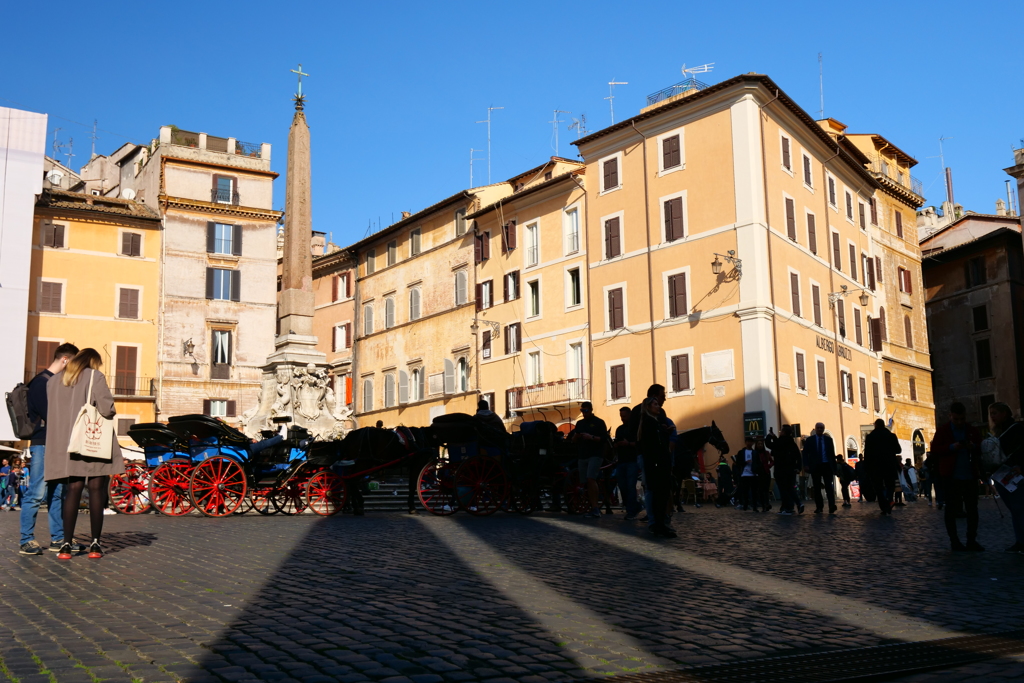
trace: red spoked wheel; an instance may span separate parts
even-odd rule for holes
[[[291,478],[285,485],[274,489],[270,494],[270,502],[277,511],[287,515],[301,514],[306,508],[306,498],[305,494],[306,480],[295,477]]]
[[[118,513],[132,515],[144,513],[151,508],[149,489],[150,475],[145,468],[133,463],[126,463],[124,474],[112,475],[109,490],[110,503]]]
[[[238,507],[234,510],[233,514],[238,515],[244,514],[250,511],[255,507],[252,498],[251,493],[247,492],[247,494]]]
[[[526,515],[530,514],[538,509],[537,498],[535,494],[531,491],[529,487],[518,485],[513,487],[509,499],[508,508],[518,513]]]
[[[152,473],[149,487],[150,497],[153,506],[158,512],[171,516],[181,516],[187,514],[193,509],[194,505],[189,495],[189,487],[192,468],[192,464],[186,460],[172,459],[163,463]]]
[[[264,515],[270,515],[277,514],[278,511],[271,501],[271,497],[274,491],[273,487],[268,487],[264,486],[251,489],[248,497],[251,503],[252,508],[258,513]]]
[[[450,463],[435,460],[424,466],[417,479],[417,487],[418,497],[422,505],[432,514],[444,516],[454,514],[458,509],[458,503],[455,493],[455,469]]]
[[[240,464],[233,459],[223,456],[217,456],[203,461],[194,468],[190,481],[189,492],[194,505],[206,516],[219,517],[230,515],[240,506],[245,498],[247,485],[245,473]]]
[[[315,513],[322,516],[332,516],[342,510],[347,500],[347,486],[345,480],[336,474],[326,470],[318,473],[311,477],[306,486],[306,501],[308,506]]]
[[[471,514],[478,516],[490,515],[502,507],[509,495],[509,480],[497,459],[485,456],[475,456],[466,460],[458,467],[455,477],[455,488],[460,506]]]
[[[578,471],[573,470],[565,480],[566,491],[565,492],[565,498],[568,511],[572,514],[584,514],[590,511],[591,508],[585,484],[580,482]]]

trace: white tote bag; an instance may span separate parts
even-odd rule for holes
[[[69,453],[75,453],[82,457],[110,461],[112,457],[112,442],[114,430],[114,420],[103,417],[92,403],[92,385],[95,372],[90,374],[89,388],[86,402],[79,411],[74,424],[68,449]]]

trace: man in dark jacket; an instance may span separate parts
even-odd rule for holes
[[[673,538],[678,535],[668,526],[668,508],[670,500],[672,480],[670,447],[671,427],[662,421],[663,411],[662,406],[666,398],[665,386],[654,384],[648,390],[646,399],[632,409],[629,425],[629,440],[637,444],[637,449],[643,458],[645,482],[651,493],[651,508],[649,514],[649,529],[655,536]]]
[[[887,429],[884,421],[878,418],[874,423],[875,429],[865,437],[864,450],[864,461],[871,487],[877,498],[882,515],[890,515],[894,505],[893,499],[898,472],[899,458],[902,448],[896,436]]]
[[[715,504],[717,508],[727,505],[733,494],[733,472],[724,455],[721,455],[719,463],[717,467],[718,479],[718,496]]]
[[[814,433],[804,440],[803,453],[804,467],[810,472],[813,484],[813,495],[816,507],[815,514],[823,511],[824,502],[821,490],[825,486],[829,507],[829,514],[834,514],[837,509],[835,501],[835,489],[836,455],[833,439],[825,433],[825,425],[820,422],[815,425]]]
[[[52,539],[48,546],[54,553],[59,550],[64,538],[62,511],[64,495],[64,485],[56,481],[46,482],[44,476],[47,404],[46,382],[55,374],[62,371],[79,350],[74,344],[66,343],[57,347],[51,364],[30,381],[28,403],[30,418],[39,425],[30,438],[31,472],[28,490],[24,496],[20,520],[20,553],[30,555],[43,554],[43,549],[35,540],[35,526],[39,508],[45,499],[48,506],[49,532]]]
[[[1019,475],[1024,465],[1024,426],[1014,420],[1012,411],[1008,405],[1002,402],[993,404],[989,408],[989,416],[993,434],[998,437],[1001,451],[1006,458],[1003,465],[1009,468],[1013,474]],[[1015,543],[1006,551],[1024,553],[1024,497],[1023,482],[1018,483],[1016,490],[1010,493],[1000,481],[994,481],[1001,499],[1010,512],[1015,534]]]
[[[775,435],[773,429],[769,429],[769,433],[766,438],[766,444],[771,451],[774,459],[775,479],[779,489],[781,498],[779,515],[792,515],[797,508],[801,514],[805,508],[798,498],[796,477],[801,468],[801,454],[792,434],[792,426],[783,424],[779,437]]]
[[[981,437],[980,432],[966,422],[966,408],[962,403],[954,402],[949,409],[950,420],[938,427],[930,447],[931,451],[939,460],[939,474],[942,484],[945,501],[945,523],[953,551],[983,551],[984,549],[976,540],[979,521],[978,510],[978,484],[980,477],[979,461]],[[962,508],[967,514],[967,545],[962,544],[959,539],[956,524],[957,514]]]
[[[758,476],[763,473],[762,460],[755,446],[755,439],[748,435],[745,439],[745,446],[734,455],[734,461],[739,471],[737,478],[737,492],[736,499],[737,507],[745,511],[752,505],[754,512],[758,511],[758,502],[759,498],[757,486]]]

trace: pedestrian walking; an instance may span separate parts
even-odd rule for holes
[[[23,474],[23,461],[17,457],[12,459],[8,472],[4,478],[6,485],[2,499],[0,509],[7,509],[11,511],[16,511],[21,509],[20,505],[21,501],[20,487]]]
[[[737,488],[737,508],[746,511],[752,507],[753,511],[758,512],[757,477],[761,469],[761,461],[755,448],[755,439],[749,435],[745,439],[745,446],[739,450],[733,460],[738,463],[740,469],[739,482]]]
[[[638,501],[636,488],[639,475],[636,443],[629,439],[629,423],[631,412],[631,408],[623,406],[619,412],[621,423],[616,429],[613,443],[618,463],[618,470],[617,479],[625,512],[625,520],[630,521],[635,520],[639,514],[641,506]]]
[[[814,433],[804,440],[803,455],[805,469],[810,473],[813,487],[812,492],[816,507],[814,512],[818,514],[822,513],[824,505],[822,490],[823,486],[828,500],[829,514],[834,514],[837,509],[835,498],[836,453],[832,437],[825,433],[825,425],[819,421],[815,426]]]
[[[1007,404],[1000,402],[992,404],[989,408],[989,417],[993,435],[998,438],[1003,461],[1002,466],[1007,467],[1013,476],[1020,476],[1024,463],[1024,427],[1014,420],[1012,411]],[[1006,550],[1012,552],[1024,552],[1024,482],[1018,482],[1012,492],[1002,481],[996,480],[995,485],[1001,501],[1005,504],[1011,515],[1016,542]]]
[[[109,486],[110,475],[123,473],[125,469],[119,444],[113,439],[110,460],[87,458],[68,451],[74,425],[81,408],[90,401],[104,418],[111,419],[116,413],[113,398],[103,374],[99,372],[103,361],[95,349],[85,348],[72,358],[65,368],[47,381],[47,436],[45,471],[46,482],[63,482],[67,488],[63,507],[64,541],[58,552],[58,559],[69,560],[74,552],[74,533],[83,490],[88,482],[89,503],[92,541],[89,547],[89,558],[98,559],[104,555],[100,543]]]
[[[49,379],[65,369],[66,365],[80,351],[74,344],[66,343],[57,347],[50,365],[39,373],[29,382],[28,405],[30,418],[37,426],[30,438],[29,452],[31,457],[30,477],[20,516],[20,535],[19,550],[21,554],[34,555],[43,554],[43,547],[35,540],[37,515],[41,505],[46,502],[50,541],[46,546],[53,552],[59,551],[64,540],[63,507],[65,488],[61,481],[47,482],[45,476],[48,405],[47,392]],[[77,545],[74,550],[79,553],[83,548]]]
[[[980,450],[981,436],[979,430],[967,423],[965,406],[959,402],[953,402],[949,409],[949,420],[938,427],[931,443],[931,450],[939,459],[939,475],[941,479],[945,498],[945,524],[953,551],[984,551],[983,547],[977,542],[979,520],[978,511],[978,500],[980,472]],[[959,510],[966,512],[967,522],[967,544],[960,543],[956,522]]]
[[[890,515],[894,506],[894,489],[897,479],[897,470],[899,466],[899,454],[903,451],[896,436],[887,429],[885,422],[878,418],[874,423],[874,430],[865,437],[864,454],[865,468],[880,509],[883,516]]]
[[[720,455],[720,459],[717,466],[718,480],[718,495],[715,505],[718,508],[728,505],[734,493],[733,488],[733,475],[731,466],[727,462],[725,455]]]
[[[770,502],[772,481],[772,468],[774,464],[773,456],[770,450],[766,448],[765,440],[759,437],[755,441],[755,450],[760,461],[760,468],[756,476],[756,492],[761,505],[761,509],[766,512],[771,510],[772,506]]]
[[[774,463],[775,480],[780,492],[780,515],[792,515],[798,510],[801,515],[804,511],[804,506],[799,498],[797,487],[797,475],[801,468],[801,457],[800,450],[793,437],[793,431],[791,425],[783,425],[777,437],[771,427],[765,440],[767,445],[771,450]]]
[[[599,479],[608,441],[608,429],[606,423],[593,413],[592,402],[586,401],[581,404],[582,418],[577,422],[570,437],[571,441],[576,444],[580,482],[586,487],[590,510],[585,516],[599,518],[601,514],[599,504]]]
[[[929,507],[933,506],[933,490],[937,498],[936,463],[929,450],[926,455],[920,471],[920,485],[921,495],[927,499]]]
[[[916,487],[917,479],[911,459],[906,459],[902,466],[899,474],[900,478],[899,482],[903,492],[904,497],[907,502],[916,502]]]
[[[664,413],[662,406],[666,398],[665,387],[659,384],[649,386],[646,399],[632,409],[629,424],[629,439],[637,444],[638,451],[643,457],[645,485],[651,492],[651,506],[648,512],[648,522],[651,533],[660,537],[673,538],[678,535],[668,525],[668,507],[671,503],[671,490],[672,480],[670,446],[671,430],[661,419]]]
[[[839,454],[837,457],[837,472],[843,500],[843,507],[846,508],[852,507],[850,491],[850,485],[856,478],[856,470],[848,463],[843,455]]]

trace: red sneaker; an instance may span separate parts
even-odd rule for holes
[[[98,542],[99,541],[94,541],[90,547],[88,555],[89,559],[99,559],[103,557],[103,552]]]
[[[70,560],[72,557],[72,548],[70,543],[64,543],[58,552],[57,558],[60,560]]]

